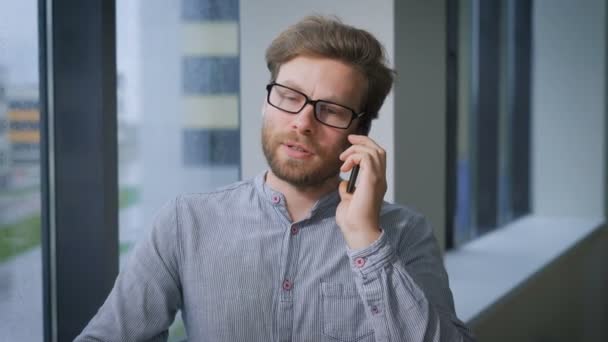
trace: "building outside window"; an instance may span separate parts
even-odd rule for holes
[[[161,1],[157,0],[141,1],[117,0],[117,61],[118,83],[117,88],[120,248],[120,264],[124,265],[133,246],[147,234],[155,214],[162,205],[180,193],[206,192],[240,179],[239,76],[238,6],[238,0],[223,1],[203,0]],[[183,323],[179,315],[170,330],[170,341],[179,341],[185,338]]]
[[[43,341],[42,263],[41,248],[40,159],[38,49],[38,19],[37,0],[11,0],[0,3],[0,341]]]

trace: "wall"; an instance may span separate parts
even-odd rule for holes
[[[533,27],[534,32],[533,51],[533,87],[532,106],[533,152],[532,183],[534,195],[533,210],[540,215],[598,217],[603,216],[604,190],[603,186],[606,161],[602,152],[604,135],[606,59],[606,6],[604,1],[598,0],[577,1],[559,0],[543,0],[534,2]]]
[[[597,342],[608,341],[608,248],[608,228],[604,227],[534,277],[504,300],[495,305],[488,313],[471,325],[479,341],[505,342],[509,341],[528,342],[570,342],[574,341]]]
[[[413,207],[426,215],[434,229],[441,246],[445,247],[446,203],[446,78],[446,8],[445,1],[429,1],[403,0],[395,2],[395,62],[398,74],[398,79],[395,86],[395,168],[395,202]]]

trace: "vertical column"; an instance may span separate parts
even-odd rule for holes
[[[394,119],[395,125],[395,202],[410,205],[426,215],[434,227],[436,235],[441,246],[445,246],[446,202],[446,157],[447,153],[446,136],[446,52],[447,48],[446,17],[446,1],[423,2],[412,0],[395,1],[395,41],[400,43],[395,45],[395,66],[400,76],[394,87],[396,115]]]

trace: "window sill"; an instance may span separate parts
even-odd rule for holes
[[[535,275],[593,233],[602,227],[604,219],[542,217],[531,215],[525,217],[454,250],[448,251],[445,256],[445,265],[450,277],[450,286],[453,293],[458,317],[469,325],[479,318],[498,301],[506,298]]]

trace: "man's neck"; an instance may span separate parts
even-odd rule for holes
[[[297,187],[279,178],[270,170],[266,173],[266,183],[274,190],[280,192],[285,196],[287,209],[293,222],[297,222],[307,217],[314,204],[323,196],[337,189],[340,179],[339,174],[334,178],[329,179],[321,185],[308,187]]]

